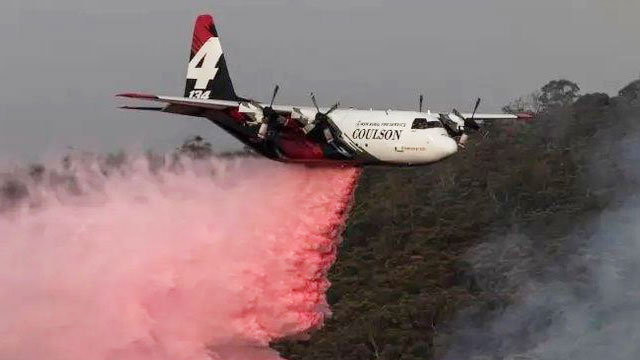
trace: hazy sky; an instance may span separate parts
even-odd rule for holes
[[[115,93],[132,90],[169,95],[182,95],[193,20],[198,13],[209,12],[215,16],[232,77],[238,94],[265,99],[276,82],[283,87],[278,103],[309,103],[308,91],[315,90],[321,102],[327,105],[341,99],[344,105],[383,108],[416,108],[418,91],[426,92],[432,110],[468,109],[477,95],[485,99],[483,110],[492,112],[516,97],[540,87],[549,80],[563,76],[579,83],[585,91],[604,91],[613,94],[640,73],[639,21],[640,1],[634,0],[231,0],[212,1],[126,0],[1,0],[0,13],[0,158],[33,159],[58,152],[68,146],[103,151],[121,148],[166,148],[177,144],[188,135],[200,134],[212,140],[220,150],[237,144],[216,127],[200,119],[149,113],[124,112],[116,109],[122,102],[112,97]]]

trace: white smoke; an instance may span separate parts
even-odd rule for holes
[[[566,253],[567,249],[545,249],[545,239],[518,233],[486,242],[474,248],[467,256],[479,286],[496,297],[496,307],[501,308],[502,298],[516,299],[514,303],[488,317],[472,318],[483,311],[471,309],[461,315],[455,327],[456,336],[445,359],[530,359],[631,360],[640,358],[640,283],[637,276],[640,272],[640,199],[637,186],[640,182],[640,140],[636,134],[630,134],[611,146],[614,150],[600,154],[592,161],[591,180],[595,193],[602,184],[614,185],[608,191],[614,200],[609,209],[590,218],[568,218],[564,220],[575,222],[575,232],[565,239],[564,247],[578,249],[572,255],[553,258],[553,253]],[[599,167],[605,162],[615,165],[609,168]],[[537,261],[546,256],[547,261]]]

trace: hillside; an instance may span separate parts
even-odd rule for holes
[[[456,359],[479,355],[501,358],[526,351],[536,344],[534,327],[544,327],[544,317],[528,319],[518,335],[523,340],[517,344],[503,340],[484,325],[492,323],[513,304],[522,301],[524,279],[542,283],[551,279],[562,279],[576,291],[589,291],[594,277],[578,255],[587,245],[586,240],[596,230],[591,224],[603,211],[618,208],[636,192],[638,185],[637,168],[638,151],[627,149],[639,143],[640,109],[635,81],[613,98],[603,94],[576,95],[547,105],[533,122],[491,126],[487,137],[476,136],[466,150],[451,159],[433,166],[409,169],[367,168],[363,175],[338,261],[330,275],[333,285],[328,296],[335,316],[308,342],[278,344],[278,348],[287,359]]]
[[[488,134],[477,134],[457,156],[432,166],[412,168],[373,167],[364,169],[337,262],[329,275],[333,284],[328,294],[334,315],[323,329],[305,342],[286,342],[274,345],[288,359],[476,359],[634,359],[640,357],[640,347],[628,339],[640,336],[637,325],[640,320],[640,287],[635,276],[640,268],[640,223],[640,196],[640,79],[629,84],[614,98],[602,93],[579,95],[579,86],[565,80],[557,80],[505,107],[510,111],[535,111],[539,115],[531,122],[506,122],[486,127]],[[151,171],[166,164],[170,168],[180,168],[179,153],[198,159],[212,156],[211,144],[196,136],[183,144],[172,158],[147,154]],[[0,212],[11,209],[29,196],[28,188],[10,173],[0,175]],[[100,157],[100,169],[106,176],[128,162],[126,153]],[[53,171],[50,185],[80,194],[76,177]],[[47,170],[40,165],[21,170],[23,177],[39,183]],[[77,161],[98,159],[92,154],[77,154]],[[62,160],[63,169],[71,167],[72,157]],[[224,156],[253,156],[245,153]]]

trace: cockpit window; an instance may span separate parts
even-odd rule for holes
[[[416,118],[413,123],[412,128],[413,129],[424,129],[435,128],[439,128],[443,127],[440,121],[429,121],[425,118]]]
[[[416,118],[413,123],[412,128],[413,129],[424,129],[428,128],[428,123],[427,119],[423,118]]]

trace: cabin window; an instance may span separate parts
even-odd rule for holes
[[[416,118],[413,123],[412,128],[413,129],[424,129],[435,128],[439,128],[443,127],[441,123],[438,121],[429,121],[425,118]]]

